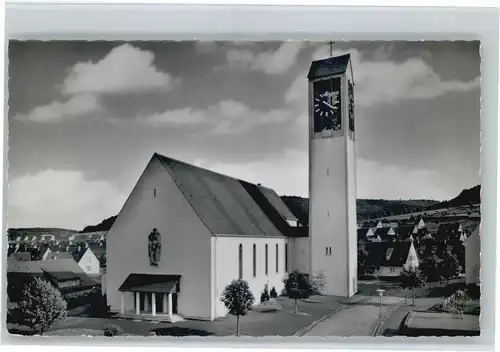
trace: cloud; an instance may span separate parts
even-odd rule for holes
[[[175,81],[170,74],[158,70],[154,64],[154,53],[142,50],[129,44],[124,44],[113,48],[103,59],[96,62],[80,62],[75,64],[71,69],[63,84],[63,92],[66,94],[72,94],[93,93],[97,94],[112,93],[133,93],[158,90],[165,91],[170,90]]]
[[[100,222],[104,217],[117,214],[126,198],[106,180],[85,180],[82,172],[75,171],[46,170],[35,174],[28,174],[12,180],[9,184],[8,192],[9,206],[8,223],[10,227],[58,227],[74,229],[80,229],[87,225]]]
[[[144,122],[148,124],[156,126],[175,125],[182,125],[198,123],[204,121],[205,117],[202,112],[189,108],[185,108],[183,109],[179,109],[166,111],[161,113],[157,113],[138,118],[138,122]]]
[[[203,131],[213,135],[223,135],[238,134],[246,132],[257,126],[269,124],[277,124],[292,120],[295,116],[294,110],[285,109],[275,109],[268,111],[261,111],[255,110],[240,102],[232,100],[223,100],[204,109],[182,108],[184,109],[169,110],[162,112],[136,118],[136,122],[144,123],[158,127],[170,127],[180,125],[197,124],[204,123]]]
[[[441,173],[437,170],[419,169],[409,169],[395,165],[388,165],[369,160],[357,158],[357,198],[382,199],[430,199],[443,200],[448,199],[450,194],[454,194],[456,190],[451,184],[449,189],[442,189],[443,182]],[[225,163],[196,159],[191,162],[198,166],[217,172],[254,183],[260,183],[275,190],[281,195],[294,195],[308,197],[308,152],[288,149],[279,158],[265,159],[259,161],[247,163]]]
[[[357,171],[357,198],[384,199],[427,199],[444,200],[448,199],[450,194],[454,194],[456,190],[451,183],[449,189],[443,188],[444,183],[443,176],[438,170],[411,168],[411,169],[395,165],[390,165],[360,158],[358,158],[356,163]]]
[[[289,70],[296,62],[299,54],[305,44],[302,42],[285,42],[277,49],[257,53],[247,48],[232,48],[228,50],[226,54],[227,64],[229,68],[259,71],[269,74],[281,75],[289,71]]]
[[[308,197],[308,154],[301,151],[291,150],[286,150],[279,158],[265,159],[258,161],[249,163],[233,164],[217,162],[213,162],[198,159],[192,162],[196,165],[217,172],[253,183],[260,183],[264,186],[274,189],[279,195],[295,195]]]
[[[453,80],[444,81],[422,58],[414,57],[400,63],[391,61],[389,57],[392,51],[390,47],[378,50],[370,59],[364,58],[358,50],[354,49],[332,52],[333,57],[347,53],[351,53],[355,84],[355,101],[358,106],[371,106],[376,104],[389,103],[405,99],[431,99],[452,92],[466,92],[480,87],[480,77],[468,82]],[[307,73],[302,71],[285,94],[285,101],[307,103]],[[321,48],[313,53],[312,59],[316,60],[330,56],[327,48]]]
[[[92,95],[77,95],[64,102],[54,101],[46,105],[37,107],[27,114],[19,114],[15,116],[16,120],[30,121],[52,123],[66,120],[70,120],[97,112],[102,109],[97,98]]]
[[[211,131],[212,134],[220,135],[237,134],[246,132],[257,126],[262,126],[268,124],[279,124],[294,119],[294,111],[286,109],[273,109],[265,112],[251,109],[243,103],[230,100],[225,100],[216,105],[209,108],[209,115],[213,116],[214,127]]]

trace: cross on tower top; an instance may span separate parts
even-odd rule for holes
[[[329,44],[330,50],[330,56],[332,56],[333,50],[333,44],[336,42],[330,41],[326,43]]]

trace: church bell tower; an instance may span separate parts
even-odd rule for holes
[[[309,87],[309,231],[310,246],[311,275],[323,274],[325,279],[323,294],[346,297],[350,297],[357,292],[357,235],[355,141],[354,118],[354,82],[350,54],[332,57],[312,62],[308,75]]]

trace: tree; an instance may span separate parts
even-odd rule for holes
[[[463,315],[466,304],[470,301],[470,299],[465,291],[457,290],[453,295],[448,298],[444,300],[443,305],[444,310],[453,314],[455,318],[463,319]]]
[[[288,297],[295,300],[295,314],[299,313],[298,312],[298,299],[302,299],[310,297],[313,293],[313,287],[310,282],[308,277],[304,274],[297,271],[292,271],[294,272],[289,273],[288,279],[284,280],[286,290]]]
[[[99,262],[101,268],[106,269],[106,255],[104,255],[106,254],[102,255],[98,258]]]
[[[48,329],[64,321],[67,315],[67,303],[62,297],[59,291],[47,281],[37,277],[27,284],[23,289],[21,298],[18,304],[18,310],[19,314],[17,318],[20,325],[24,325],[29,327],[41,335]]]
[[[434,282],[440,281],[442,278],[442,269],[441,271],[443,260],[436,255],[437,254],[432,254],[427,258],[420,264],[420,268],[425,276],[429,283]]]
[[[275,299],[279,298],[278,297],[277,291],[276,291],[275,287],[272,287],[271,291],[270,292],[270,298]]]
[[[449,282],[449,279],[455,277],[459,270],[459,264],[457,256],[452,253],[449,251],[445,251],[442,261],[441,266],[441,276],[446,279],[447,286]]]
[[[260,302],[262,303],[264,302],[269,301],[270,298],[269,293],[267,287],[265,287],[263,292],[261,293]]]
[[[415,298],[414,289],[423,286],[425,282],[424,276],[419,268],[409,267],[404,269],[401,273],[400,278],[401,282],[401,286],[403,286],[406,288],[410,288],[412,292],[412,305],[415,305]]]
[[[255,299],[246,281],[241,279],[237,279],[232,281],[231,283],[226,286],[221,296],[221,300],[231,315],[235,315],[237,319],[237,336],[239,336],[240,332],[239,324],[240,320],[240,316],[245,316],[252,308]]]

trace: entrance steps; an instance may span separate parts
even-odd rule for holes
[[[122,319],[142,321],[160,322],[165,323],[165,322],[170,323],[174,323],[185,320],[184,318],[174,313],[171,317],[166,314],[158,314],[154,315],[145,313],[142,313],[138,315],[133,312],[126,312],[122,314],[117,314],[114,318],[118,319]]]

